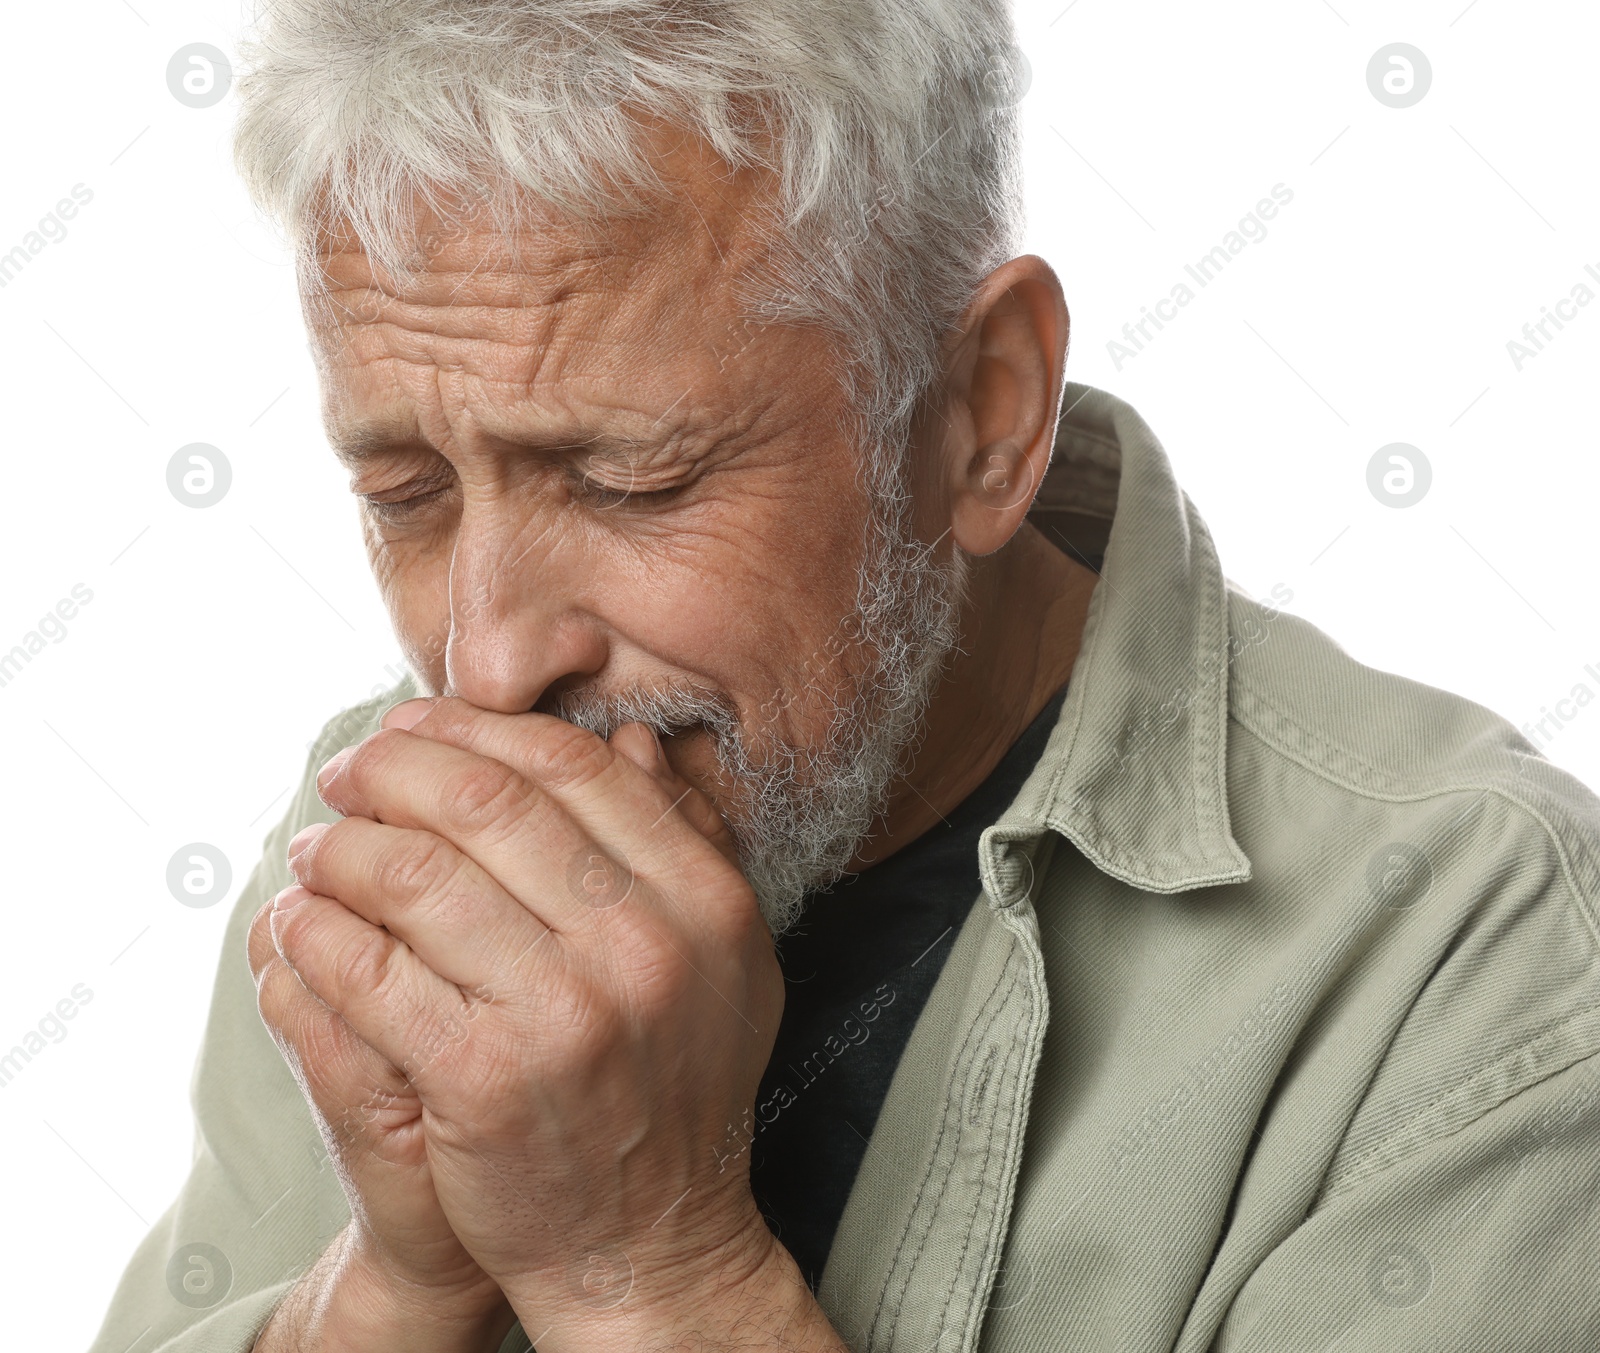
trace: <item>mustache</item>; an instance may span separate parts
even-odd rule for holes
[[[563,692],[551,702],[547,712],[607,739],[621,726],[637,721],[650,727],[662,738],[702,725],[719,738],[737,737],[741,726],[735,707],[727,697],[708,690],[669,686],[644,686],[610,691],[585,687]]]

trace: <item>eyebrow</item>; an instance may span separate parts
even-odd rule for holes
[[[350,466],[366,464],[385,457],[428,445],[414,424],[362,421],[342,424],[327,429],[327,440],[338,459]]]
[[[423,449],[437,451],[412,421],[361,420],[327,429],[327,440],[340,461],[353,468]],[[592,456],[626,461],[661,447],[668,438],[636,437],[613,433],[594,433],[587,436],[577,436],[569,433],[533,434],[493,439],[522,452],[549,455],[588,453]]]

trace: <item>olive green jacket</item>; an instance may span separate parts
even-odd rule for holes
[[[854,1349],[919,1353],[1493,1351],[1600,1350],[1600,863],[1600,802],[1493,713],[1465,699],[1360,665],[1309,623],[1254,600],[1224,579],[1210,538],[1151,431],[1126,404],[1100,391],[1069,385],[1053,463],[1032,516],[1055,540],[1101,567],[1080,656],[1049,746],[1010,808],[980,838],[982,897],[964,926],[894,1076],[820,1283],[819,1301]],[[291,1283],[347,1220],[347,1207],[299,1090],[260,1021],[244,948],[249,918],[289,880],[284,847],[303,824],[334,819],[315,794],[314,770],[415,689],[409,679],[330,721],[308,757],[305,778],[233,910],[193,1084],[196,1150],[188,1183],[138,1249],[114,1294],[95,1353],[245,1353]]]

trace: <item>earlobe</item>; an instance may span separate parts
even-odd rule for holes
[[[1022,447],[1014,439],[1005,439],[980,450],[972,468],[974,480],[969,492],[984,506],[993,511],[1006,512],[1030,501],[1037,486],[1037,478],[1032,461],[1025,455]]]
[[[1003,546],[1014,535],[1037,489],[1038,477],[1033,461],[1014,439],[1004,439],[979,448],[969,463],[967,483],[955,500],[952,532],[958,545],[967,553],[978,556],[989,554]]]

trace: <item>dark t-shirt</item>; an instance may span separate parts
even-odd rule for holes
[[[988,776],[946,819],[882,862],[809,896],[801,921],[777,945],[786,981],[786,1002],[775,1047],[756,1099],[754,1119],[747,1124],[753,1193],[771,1228],[789,1249],[815,1289],[894,1070],[958,931],[980,893],[978,838],[1009,806],[1041,755],[1065,699],[1065,687],[1056,693]]]

